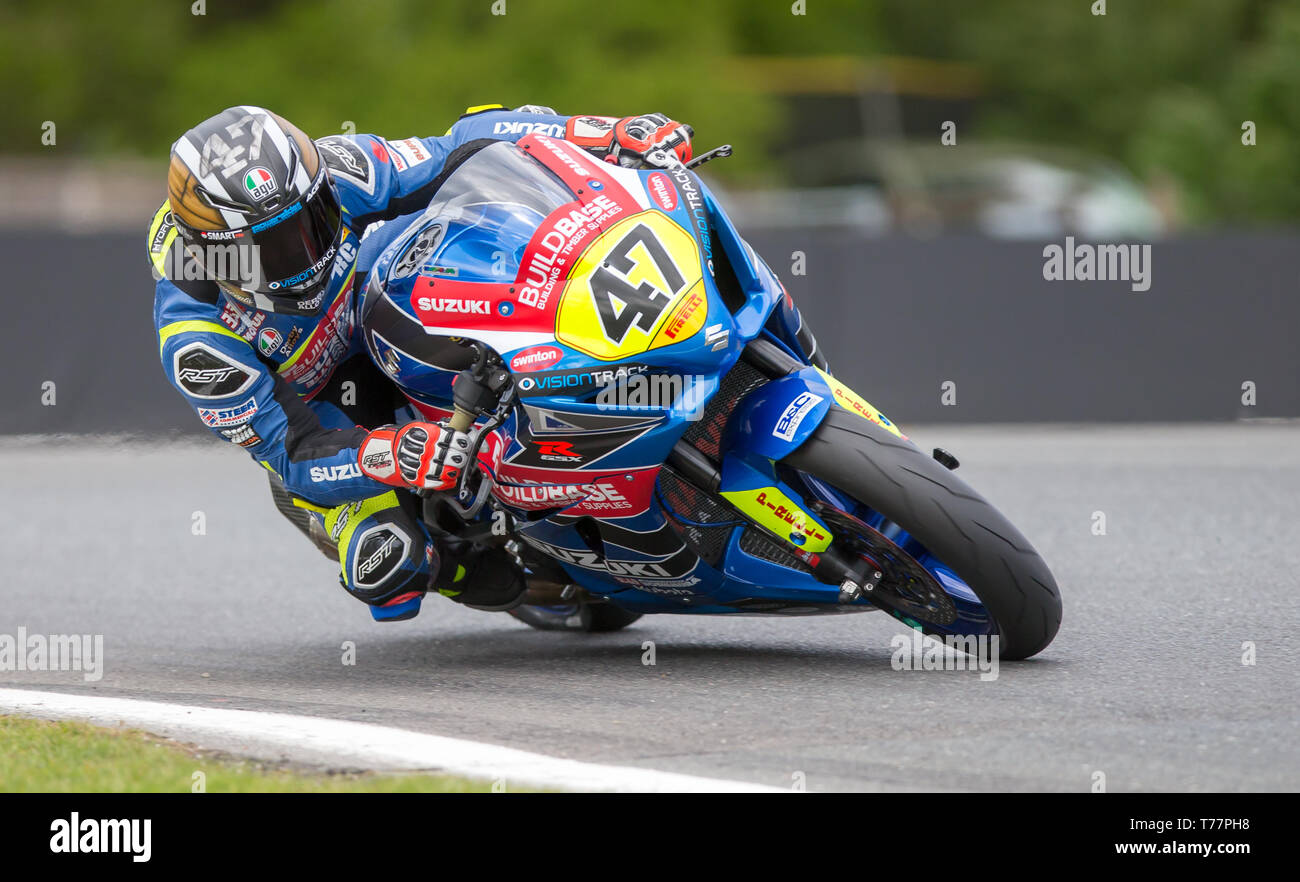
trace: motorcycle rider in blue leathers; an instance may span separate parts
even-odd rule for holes
[[[468,465],[468,437],[416,410],[371,361],[361,336],[357,314],[369,267],[406,225],[403,216],[421,212],[457,165],[487,144],[536,132],[573,141],[606,161],[635,168],[651,150],[667,148],[689,161],[691,130],[659,114],[622,118],[559,115],[545,107],[473,107],[442,136],[389,141],[374,135],[331,135],[314,142],[283,118],[257,106],[232,107],[198,125],[174,142],[168,176],[168,199],[156,212],[148,234],[148,253],[157,283],[154,312],[161,361],[168,378],[214,434],[244,448],[267,470],[276,504],[293,523],[341,565],[340,583],[368,606],[377,621],[414,617],[431,589],[478,609],[508,609],[522,601],[524,578],[507,554],[446,546],[423,526],[416,490],[445,490]]]

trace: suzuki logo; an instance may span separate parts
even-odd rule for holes
[[[485,300],[463,300],[448,298],[441,298],[419,297],[417,303],[420,310],[430,312],[476,314],[486,315],[490,313],[490,302]]]
[[[491,303],[487,301],[458,301],[449,297],[420,297],[419,302],[419,307],[426,312],[462,312],[469,315],[487,315],[491,310]]]

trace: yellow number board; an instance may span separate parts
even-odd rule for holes
[[[703,326],[708,311],[696,240],[686,231],[659,212],[646,211],[624,219],[599,236],[575,263],[563,292],[557,314],[556,337],[561,342],[600,360],[618,360],[688,339]]]

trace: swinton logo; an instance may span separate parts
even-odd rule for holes
[[[562,353],[558,348],[551,346],[543,346],[525,350],[519,353],[511,359],[510,366],[513,371],[535,371],[542,370],[558,362],[562,357]]]
[[[665,211],[671,211],[675,209],[678,203],[677,192],[668,176],[661,172],[655,172],[648,176],[646,183],[646,188],[658,206]]]

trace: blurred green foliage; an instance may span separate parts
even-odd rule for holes
[[[657,109],[693,123],[702,147],[730,141],[740,149],[717,172],[749,181],[775,174],[764,148],[778,136],[786,104],[737,77],[729,61],[738,56],[906,56],[970,62],[980,72],[984,96],[978,104],[977,134],[1072,146],[1119,160],[1146,180],[1171,179],[1179,184],[1192,217],[1205,221],[1300,219],[1300,3],[1295,0],[1107,0],[1107,15],[1092,15],[1089,0],[804,0],[805,15],[791,15],[791,0],[656,0],[652,3],[618,3],[607,0],[504,0],[507,15],[493,15],[494,0],[206,0],[205,15],[192,15],[192,0],[133,0],[127,3],[8,0],[0,8],[0,67],[8,110],[0,119],[0,152],[37,153],[43,120],[57,122],[59,146],[73,153],[162,155],[179,132],[227,106],[243,102],[269,106],[316,136],[343,130],[345,123],[393,137],[438,134],[467,106],[487,102],[548,104],[566,112],[623,114]],[[1246,119],[1257,124],[1257,147],[1243,147],[1240,128]]]

